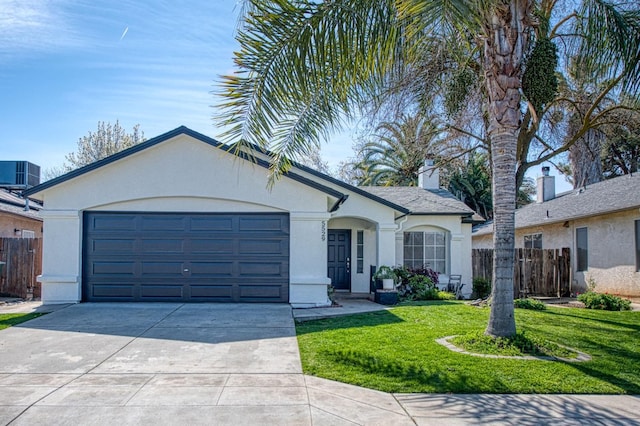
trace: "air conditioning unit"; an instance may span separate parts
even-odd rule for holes
[[[11,189],[26,189],[38,185],[40,182],[40,167],[32,163],[25,161],[0,161],[0,187]]]

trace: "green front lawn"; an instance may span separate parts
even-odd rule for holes
[[[640,394],[640,312],[614,312],[569,308],[550,308],[545,311],[516,310],[517,327],[529,336],[548,340],[585,352],[593,357],[592,361],[577,363],[554,361],[480,358],[453,352],[435,342],[437,338],[485,330],[490,309],[472,307],[460,302],[441,301],[416,303],[385,311],[300,323],[296,325],[304,373],[389,392],[520,393],[577,393]]]
[[[19,324],[40,316],[44,314],[40,313],[29,313],[27,314],[17,313],[15,314],[0,314],[0,330],[7,328],[14,325]]]

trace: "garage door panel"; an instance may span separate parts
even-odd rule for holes
[[[111,239],[105,238],[103,239],[94,239],[91,248],[91,252],[99,254],[117,254],[123,251],[133,251],[136,243],[135,239]]]
[[[83,281],[83,301],[113,301],[117,300],[138,301],[257,301],[288,302],[289,239],[289,219],[287,214],[215,213],[210,214],[86,212],[84,218]]]
[[[136,263],[131,261],[127,262],[123,261],[101,261],[97,262],[92,262],[91,267],[92,274],[95,276],[107,275],[105,276],[123,275],[134,276],[136,271]]]
[[[278,298],[282,296],[281,295],[282,287],[275,285],[270,286],[262,285],[256,285],[254,286],[246,285],[240,287],[240,297],[245,298],[268,299]]]
[[[192,217],[190,220],[190,229],[193,231],[223,231],[232,232],[234,228],[234,221],[232,217],[223,217]]]
[[[266,217],[239,217],[239,232],[250,231],[254,232],[267,231],[275,231],[279,233],[283,231],[288,232],[288,227],[283,226],[285,225],[283,218],[273,217],[272,218]]]
[[[274,254],[283,256],[288,255],[288,246],[287,241],[283,241],[282,239],[253,239],[247,240],[243,239],[238,242],[238,254],[243,255],[256,255],[273,256]]]
[[[184,252],[184,240],[180,239],[168,239],[164,238],[160,239],[152,238],[154,239],[141,239],[140,244],[141,251],[144,253],[173,254],[180,254]]]
[[[110,283],[105,283],[101,284],[95,284],[92,289],[93,297],[105,297],[114,298],[129,299],[133,299],[134,295],[134,284],[129,284],[129,285],[120,283],[116,284]]]
[[[284,272],[282,263],[276,261],[270,262],[267,261],[263,262],[256,262],[242,261],[238,263],[238,274],[243,277],[281,277]]]
[[[190,295],[192,300],[197,299],[208,299],[231,300],[232,296],[233,286],[231,285],[193,285],[193,284],[189,286],[190,290]]]
[[[168,278],[182,278],[183,274],[183,264],[181,261],[173,262],[166,261],[162,262],[157,262],[141,261],[141,277],[151,277],[162,276]]]
[[[233,277],[234,273],[233,269],[234,263],[233,261],[229,261],[225,262],[191,262],[189,270],[191,277],[199,276],[220,278],[225,277]]]
[[[91,217],[91,226],[93,230],[98,231],[116,232],[119,231],[132,231],[136,229],[137,220],[136,219],[136,215],[104,216],[95,216]]]
[[[186,225],[186,218],[181,216],[165,215],[161,216],[153,215],[146,215],[141,218],[140,230],[145,231],[154,231],[171,232],[171,231],[184,232]]]
[[[196,254],[234,254],[234,239],[201,238],[191,240],[191,253]]]
[[[140,288],[140,297],[145,298],[165,298],[173,300],[178,299],[182,299],[184,294],[183,289],[183,285],[177,284],[173,285],[169,285],[165,283],[160,283],[156,284],[143,284]]]

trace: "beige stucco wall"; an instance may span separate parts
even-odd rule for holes
[[[636,297],[640,297],[640,272],[636,272],[635,245],[635,235],[634,220],[640,220],[640,211],[636,209],[564,222],[519,229],[516,232],[516,248],[524,247],[524,235],[542,233],[542,244],[544,249],[552,249],[569,247],[571,251],[573,280],[572,285],[572,292],[584,292],[587,288],[587,281],[592,278],[596,284],[596,291]],[[577,262],[575,240],[575,230],[585,226],[588,230],[588,270],[584,272],[577,272]],[[493,248],[492,236],[489,234],[481,236],[473,236],[473,248]]]
[[[36,219],[32,219],[22,216],[12,214],[8,212],[0,212],[0,237],[9,238],[18,238],[22,237],[21,232],[17,233],[16,234],[15,229],[23,230],[27,230],[35,232],[35,238],[42,238],[42,229],[43,225],[42,221]]]

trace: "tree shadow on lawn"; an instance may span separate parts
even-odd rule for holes
[[[629,315],[630,322],[621,322],[598,318],[593,318],[580,315],[574,313],[570,310],[571,308],[557,308],[555,309],[548,309],[544,311],[547,314],[558,316],[573,318],[578,320],[598,322],[618,327],[631,329],[636,331],[640,331],[640,323],[630,323],[633,317],[640,321],[640,314],[629,311],[620,312],[624,315]],[[590,313],[603,312],[611,312],[609,311],[603,311],[582,309]],[[572,308],[574,309],[580,309],[582,308]]]
[[[315,320],[296,322],[296,335],[303,335],[321,331],[355,328],[372,327],[383,325],[402,323],[406,321],[393,313],[393,310],[386,310],[382,311],[376,311]],[[397,307],[422,307],[454,305],[459,305],[461,302],[443,301],[420,301],[418,302],[404,302],[394,306]]]
[[[433,392],[455,392],[468,393],[470,389],[477,389],[479,384],[474,381],[472,377],[457,368],[452,372],[449,368],[445,371],[440,367],[434,368],[430,371],[422,367],[404,363],[400,360],[388,361],[372,356],[367,353],[353,350],[333,350],[322,352],[335,363],[353,367],[370,374],[399,380],[410,383],[415,383],[434,388]],[[495,389],[495,393],[508,392],[508,388],[502,381],[492,378],[491,387]],[[486,386],[487,382],[483,379],[482,383]]]
[[[300,322],[296,324],[296,333],[298,336],[322,331],[355,328],[374,327],[384,325],[400,323],[405,321],[388,310],[383,311],[379,311],[349,315],[345,316]]]
[[[575,369],[586,375],[603,381],[620,388],[627,394],[640,394],[640,382],[632,382],[625,379],[622,375],[626,373],[626,375],[637,377],[637,373],[640,369],[640,353],[620,347],[605,346],[602,342],[594,338],[580,338],[581,348],[590,353],[593,357],[593,361],[581,363],[567,363],[568,366]],[[623,359],[632,365],[626,368],[614,359]],[[608,359],[604,360],[601,359],[602,355],[595,353],[590,348],[596,349],[599,353],[605,353]],[[618,375],[611,374],[610,372],[617,369]]]
[[[620,388],[627,394],[640,394],[640,383],[627,380],[622,375],[636,376],[636,372],[640,370],[640,352],[629,347],[637,344],[640,326],[626,322],[590,317],[589,314],[594,314],[601,311],[588,311],[586,316],[563,308],[545,310],[544,315],[552,315],[558,317],[563,317],[566,321],[575,320],[576,323],[565,325],[569,327],[580,326],[579,333],[574,334],[575,342],[570,343],[564,342],[572,347],[576,346],[593,357],[593,361],[581,363],[566,363],[572,368],[593,378],[603,381]],[[603,333],[610,336],[612,332],[619,333],[621,338],[607,340],[602,338]],[[611,374],[614,369],[622,373],[617,375]],[[612,331],[609,326],[613,326],[621,330]],[[626,348],[618,342],[627,341]],[[535,325],[527,325],[526,328],[535,328]]]

